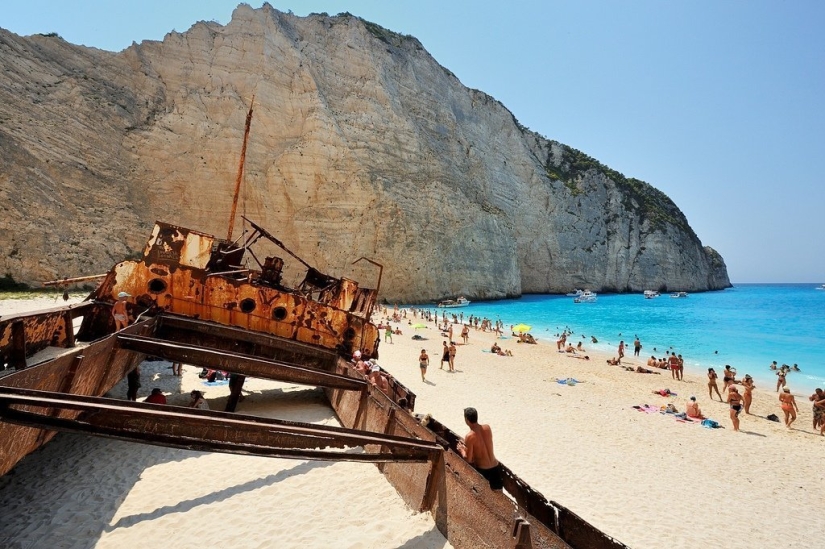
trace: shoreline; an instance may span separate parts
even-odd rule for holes
[[[795,395],[801,412],[791,430],[764,417],[773,413],[782,418],[776,391],[756,384],[750,416],[741,414],[741,432],[733,432],[727,404],[707,398],[707,378],[686,370],[683,382],[672,379],[668,369],[658,375],[633,373],[605,363],[611,354],[584,343],[589,362],[558,353],[554,341],[539,340],[538,344],[515,343],[514,339],[497,340],[501,348],[513,351],[514,357],[503,357],[486,352],[496,339],[494,333],[470,330],[469,345],[457,345],[456,374],[438,368],[443,337],[432,322],[416,331],[407,322],[417,320],[408,313],[407,318],[390,324],[401,329],[403,335],[393,337],[393,343],[382,342],[379,351],[381,365],[417,394],[416,413],[431,415],[463,436],[467,432],[462,413],[464,406],[477,407],[480,422],[492,425],[497,457],[544,496],[565,506],[612,537],[634,548],[708,546],[717,543],[719,524],[740,524],[750,513],[728,503],[732,493],[745,501],[769,501],[778,508],[794,509],[793,516],[784,518],[784,547],[808,547],[811,536],[817,535],[820,495],[825,486],[818,457],[825,439],[812,431],[811,404],[805,395]],[[704,415],[716,420],[723,428],[711,429],[677,421],[673,416],[639,411],[632,406],[674,404],[681,413],[689,396],[695,395]],[[756,547],[773,546],[777,530],[765,521],[752,525],[736,536],[738,540]],[[421,381],[417,358],[423,347],[431,357],[425,383]],[[632,357],[632,350],[622,363],[646,366],[647,356]],[[665,399],[652,391],[667,388],[678,394]],[[571,377],[583,382],[572,386],[554,381]],[[454,328],[454,338],[460,343],[460,328]],[[424,336],[427,340],[411,340],[412,335]]]

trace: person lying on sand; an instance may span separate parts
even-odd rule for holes
[[[651,370],[641,367],[643,366],[638,366],[635,370],[636,373],[652,374],[661,375],[661,373],[659,372],[655,372]]]
[[[619,358],[611,358],[613,359],[609,359],[606,361],[608,365],[611,365],[616,366],[621,364]]]

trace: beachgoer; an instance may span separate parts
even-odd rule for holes
[[[141,373],[139,364],[127,374],[127,399],[132,401],[136,401],[137,397],[138,389],[141,387],[140,378]]]
[[[813,420],[813,429],[816,430],[823,422],[823,418],[825,415],[825,393],[821,388],[817,388],[814,393],[808,398],[813,404],[812,408]]]
[[[774,371],[778,369],[777,361],[772,361],[771,365],[769,367],[770,370]]]
[[[173,376],[179,377],[182,376],[182,362],[173,362],[172,365],[172,372]]]
[[[780,388],[784,388],[786,384],[786,372],[784,369],[780,369],[776,374],[778,378],[776,386],[776,391],[779,392]]]
[[[651,356],[649,360],[648,358],[647,364],[648,366],[653,367],[657,367],[658,365],[658,363],[655,357],[656,356]]]
[[[384,340],[386,344],[386,342],[393,343],[392,339],[393,331],[393,330],[389,324],[386,326],[385,333],[385,338]]]
[[[686,406],[686,415],[689,417],[699,419],[705,419],[698,404],[697,400],[695,396],[691,396],[689,401]]]
[[[672,377],[675,381],[680,379],[679,374],[679,361],[675,354],[671,354],[668,358],[668,365],[672,373]]]
[[[742,402],[743,400],[736,387],[730,385],[728,388],[728,392],[727,401],[730,406],[730,417],[735,431],[739,431],[739,416],[743,408]]]
[[[449,371],[454,373],[455,369],[454,364],[457,349],[454,342],[450,340],[450,345],[448,349],[448,355]]]
[[[429,365],[429,358],[427,354],[425,349],[422,349],[419,358],[419,363],[422,381],[425,381],[425,377],[428,365]]]
[[[651,370],[644,368],[641,366],[637,366],[635,370],[636,373],[653,374],[661,375],[660,374],[662,373],[658,372],[655,372]],[[631,370],[633,370],[633,368],[631,367],[627,367]]]
[[[449,348],[446,341],[443,341],[442,355],[440,363],[440,369],[443,369],[443,366],[444,362],[447,362],[449,367],[450,356],[449,355]]]
[[[749,409],[752,402],[752,392],[755,387],[752,377],[748,374],[746,374],[742,383],[744,390],[743,395],[744,409],[746,414],[750,415]]]
[[[678,361],[678,378],[679,380],[683,380],[684,363],[684,360],[681,354],[677,355]]]
[[[634,341],[634,356],[639,356],[641,351],[642,347],[641,343],[638,337],[636,337]]]
[[[503,487],[501,467],[494,454],[492,432],[489,425],[478,423],[478,414],[475,408],[467,407],[464,411],[465,422],[470,429],[463,442],[459,441],[457,448],[459,454],[478,470],[489,483],[492,490],[501,490]]]
[[[144,400],[144,402],[158,404],[167,404],[167,400],[160,388],[153,388],[150,395]]]
[[[783,387],[783,391],[779,396],[779,400],[781,404],[781,408],[784,414],[786,427],[790,428],[792,423],[796,420],[797,416],[798,408],[794,397],[791,393],[789,387]]]
[[[618,356],[620,361],[623,357],[624,359],[624,350],[625,346],[623,341],[620,341],[620,343],[618,347]]]
[[[461,336],[465,345],[469,344],[468,343],[469,333],[469,327],[468,325],[464,325],[462,329],[462,331]]]
[[[204,397],[204,392],[197,390],[192,390],[190,394],[190,401],[188,405],[190,407],[205,410],[209,410],[209,406]]]
[[[579,341],[576,347],[576,350],[584,352],[585,350],[581,341]]]
[[[736,373],[735,369],[732,369],[730,365],[726,365],[723,374],[723,381],[724,383],[723,390],[727,390],[729,386],[735,383],[735,377]]]
[[[132,296],[126,292],[120,292],[117,297],[118,297],[112,308],[112,315],[115,321],[116,331],[118,331],[128,326],[129,323],[127,307],[127,300]]]

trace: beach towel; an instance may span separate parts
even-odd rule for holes
[[[569,378],[563,379],[555,378],[555,381],[560,384],[565,385],[573,386],[579,383],[583,383],[583,381],[580,381],[573,378]]]
[[[228,385],[229,381],[227,380],[222,380],[218,381],[211,382],[205,381],[201,383],[206,386],[217,386]]]
[[[705,419],[700,422],[703,427],[713,429],[720,428],[719,424],[715,421],[710,419]]]
[[[661,411],[660,407],[645,404],[640,406],[633,406],[633,408],[639,410],[637,411],[644,412],[650,414],[654,413],[658,413]]]

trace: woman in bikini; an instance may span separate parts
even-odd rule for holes
[[[798,409],[794,396],[790,393],[790,389],[788,387],[784,387],[782,392],[779,396],[779,400],[781,404],[781,408],[784,414],[786,427],[790,428],[792,423],[796,420]]]
[[[739,431],[739,415],[743,408],[742,404],[743,400],[736,387],[730,386],[728,390],[728,396],[727,401],[730,406],[730,415],[732,423],[733,423],[734,431]]]
[[[735,370],[730,367],[730,365],[726,365],[723,374],[723,381],[724,383],[723,390],[727,390],[727,388],[735,383],[735,374],[736,374]]]
[[[777,380],[776,391],[779,392],[781,387],[783,389],[786,385],[786,372],[784,369],[780,369],[777,373],[778,378]]]
[[[429,358],[427,353],[425,349],[422,349],[419,358],[419,363],[421,374],[422,382],[425,381],[425,377],[428,365],[429,365]]]
[[[742,383],[744,388],[743,399],[745,414],[750,415],[749,409],[752,402],[752,392],[755,387],[752,377],[750,375],[746,374]]]
[[[713,368],[708,368],[708,383],[709,397],[712,401],[712,394],[714,390],[719,398],[720,402],[724,401],[723,400],[719,391],[717,383],[718,376]]]

